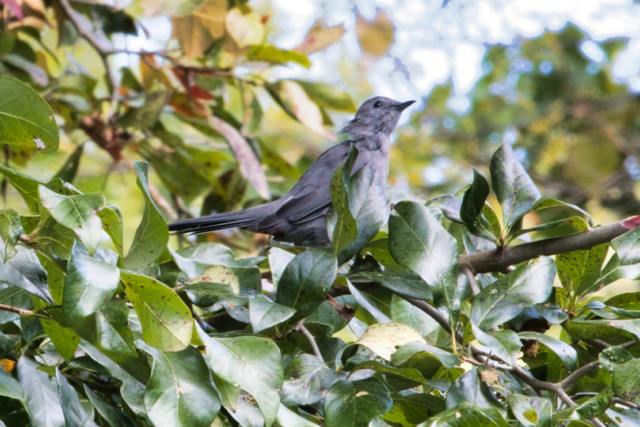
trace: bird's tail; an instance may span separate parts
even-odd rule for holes
[[[169,224],[169,230],[174,233],[188,233],[197,234],[230,228],[241,228],[253,231],[260,231],[256,229],[261,219],[270,214],[274,208],[271,203],[265,204],[238,211],[213,214],[208,216],[179,221]]]

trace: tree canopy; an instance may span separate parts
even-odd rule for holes
[[[316,54],[342,42],[347,29],[318,20],[298,46],[285,48],[271,42],[272,16],[243,0],[210,0],[174,3],[135,1],[121,9],[108,2],[1,0],[0,5],[0,143],[3,147],[0,224],[0,425],[201,426],[295,426],[634,425],[640,422],[640,305],[639,98],[612,77],[613,62],[627,40],[595,41],[575,25],[507,45],[490,45],[483,60],[485,72],[469,94],[466,108],[452,108],[453,82],[435,87],[398,133],[392,151],[388,210],[376,204],[365,177],[339,168],[332,181],[331,247],[295,247],[237,230],[181,239],[169,236],[168,221],[248,207],[284,194],[334,135],[330,129],[354,112],[367,82],[346,84],[340,70],[325,80],[285,78],[282,69],[311,67]],[[370,20],[355,10],[355,34],[364,64],[388,55],[395,39],[395,24],[382,9]],[[165,46],[140,48],[135,42],[166,28]],[[603,54],[598,61],[585,53],[585,42]]]

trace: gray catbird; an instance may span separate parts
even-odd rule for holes
[[[352,174],[367,164],[373,168],[377,178],[386,181],[388,173],[388,155],[390,144],[390,135],[396,126],[402,111],[415,101],[400,102],[384,97],[375,97],[363,103],[352,120],[344,127],[341,133],[346,134],[347,139],[323,152],[303,175],[288,193],[279,199],[240,211],[215,214],[203,217],[176,222],[169,225],[171,231],[179,233],[201,233],[236,227],[243,229],[272,235],[276,240],[289,242],[304,246],[328,244],[329,240],[326,221],[332,204],[330,193],[330,183],[335,170],[347,160],[352,144],[359,151],[352,169]]]

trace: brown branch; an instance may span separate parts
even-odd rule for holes
[[[0,310],[12,312],[17,314],[21,316],[36,317],[48,319],[48,317],[41,314],[35,311],[19,307],[9,305],[5,304],[0,304]]]
[[[303,334],[307,339],[310,345],[315,356],[319,358],[320,360],[324,360],[315,339],[308,329],[304,325],[302,320],[296,325],[295,329]]]
[[[490,251],[461,255],[459,261],[461,268],[468,268],[476,274],[482,273],[502,271],[510,266],[545,255],[554,255],[579,250],[589,249],[595,246],[609,242],[630,230],[640,225],[640,215],[624,220],[603,226],[581,233],[531,242]]]

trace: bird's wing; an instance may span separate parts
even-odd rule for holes
[[[351,141],[345,141],[325,151],[310,167],[287,195],[283,198],[284,200],[275,214],[276,217],[285,218],[292,224],[301,224],[317,218],[325,214],[332,203],[330,192],[330,182],[335,170],[346,161],[351,147]]]

